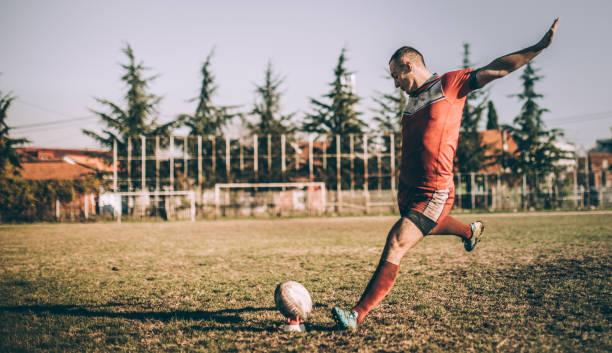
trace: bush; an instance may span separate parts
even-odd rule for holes
[[[91,192],[98,192],[100,183],[99,180],[94,178],[71,180],[28,180],[18,177],[0,177],[0,221],[4,222],[22,222],[51,221],[55,220],[54,212],[56,199],[65,204],[72,201],[80,194]]]

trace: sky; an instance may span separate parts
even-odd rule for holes
[[[610,138],[612,134],[612,96],[609,84],[612,80],[612,48],[610,44],[612,0],[565,0],[363,1],[288,1],[177,1],[1,0],[0,5],[0,90],[17,97],[9,109],[7,121],[13,137],[28,137],[33,147],[100,148],[93,140],[80,132],[84,128],[99,131],[102,126],[91,111],[103,109],[94,98],[102,98],[121,103],[126,88],[120,79],[126,58],[121,49],[129,43],[137,59],[150,69],[147,74],[160,76],[150,85],[150,92],[163,97],[159,110],[159,122],[165,122],[182,113],[192,113],[197,106],[188,100],[199,95],[201,66],[211,49],[215,50],[211,67],[219,87],[213,103],[221,105],[240,105],[243,112],[250,110],[255,98],[255,85],[262,83],[266,65],[270,60],[276,73],[284,77],[281,104],[284,113],[295,112],[298,124],[311,109],[310,100],[326,93],[342,48],[347,48],[347,68],[356,74],[356,92],[362,99],[359,106],[365,120],[371,119],[376,92],[392,93],[393,83],[386,76],[388,59],[399,46],[410,45],[422,52],[430,71],[441,73],[461,68],[463,43],[471,45],[471,61],[478,67],[486,65],[495,58],[537,43],[557,16],[561,19],[554,43],[534,60],[534,65],[544,77],[535,87],[544,96],[539,105],[550,110],[542,116],[548,128],[563,128],[566,140],[575,144],[580,152],[594,146],[596,139]],[[487,86],[490,98],[495,103],[501,123],[512,123],[522,104],[512,95],[521,91],[518,71]],[[241,127],[234,125],[231,132],[238,135]]]

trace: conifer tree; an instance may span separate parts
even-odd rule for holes
[[[350,78],[352,73],[348,71],[345,66],[346,62],[346,49],[342,49],[338,62],[334,70],[334,80],[330,83],[331,91],[323,96],[327,101],[318,100],[311,97],[311,103],[315,112],[306,116],[307,121],[303,126],[303,130],[307,132],[311,132],[346,135],[352,133],[361,133],[365,123],[358,117],[361,113],[356,111],[356,105],[360,99],[355,93]]]
[[[192,115],[186,114],[180,114],[178,120],[181,125],[187,126],[190,130],[190,135],[221,135],[224,129],[237,114],[230,113],[234,106],[217,106],[212,103],[212,99],[218,87],[215,83],[215,77],[210,69],[211,61],[214,54],[214,48],[207,57],[201,69],[202,81],[199,96],[188,100],[191,102],[197,101],[198,103],[194,113]]]
[[[489,100],[488,102],[487,109],[487,129],[490,130],[499,130],[498,116],[493,101]]]
[[[480,90],[476,90],[469,93],[467,97],[464,105],[456,156],[456,168],[462,173],[477,172],[483,168],[487,161],[485,154],[487,146],[483,145],[482,140],[478,132],[479,124],[485,107],[486,99],[486,91]],[[464,47],[463,68],[467,69],[473,66],[470,60],[470,47],[468,43],[464,43]]]
[[[264,75],[264,83],[256,86],[255,92],[256,96],[254,104],[250,114],[256,118],[256,122],[247,122],[247,127],[251,133],[260,135],[269,134],[276,135],[292,133],[295,129],[291,124],[291,120],[295,113],[282,115],[280,101],[282,94],[279,90],[284,81],[282,77],[276,76],[273,71],[272,63],[268,62]]]
[[[7,112],[12,102],[16,98],[10,94],[12,93],[3,94],[0,90],[0,176],[5,176],[9,173],[17,173],[20,166],[19,157],[15,148],[17,146],[29,142],[29,140],[22,138],[10,138],[9,135],[10,127],[6,124]]]
[[[117,141],[120,150],[124,150],[129,138],[133,138],[136,145],[140,135],[147,136],[165,134],[175,125],[175,121],[161,125],[156,123],[157,107],[162,97],[148,92],[148,85],[158,76],[144,77],[144,71],[149,69],[141,63],[137,63],[131,47],[128,43],[122,51],[128,57],[128,64],[120,64],[125,72],[121,79],[127,87],[127,91],[124,97],[125,101],[125,109],[120,104],[112,102],[106,99],[96,98],[99,103],[106,107],[107,111],[100,111],[92,110],[106,126],[101,135],[91,130],[83,129],[84,134],[93,138],[100,144],[109,148],[113,147],[113,141]]]
[[[520,77],[523,89],[521,93],[513,95],[523,102],[520,113],[513,121],[514,125],[505,127],[510,133],[518,149],[513,153],[507,153],[504,157],[504,164],[518,175],[526,175],[529,186],[535,187],[535,193],[539,193],[539,185],[537,181],[536,174],[544,175],[555,171],[555,165],[558,160],[564,157],[565,153],[554,145],[557,139],[562,135],[562,131],[558,129],[546,130],[541,116],[549,109],[539,107],[537,100],[544,96],[535,91],[535,84],[544,77],[537,75],[538,70],[533,68],[531,61],[526,66]],[[530,193],[529,205],[534,205],[534,193]]]

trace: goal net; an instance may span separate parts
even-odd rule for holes
[[[100,195],[99,202],[100,213],[103,215],[109,215],[121,223],[121,218],[133,218],[138,219],[156,217],[166,220],[171,219],[188,219],[195,222],[196,210],[195,203],[196,195],[194,191],[139,191],[135,192],[109,192]]]
[[[214,205],[216,217],[229,216],[260,216],[264,215],[275,216],[310,215],[321,215],[325,213],[326,207],[326,193],[325,182],[281,182],[277,183],[232,183],[216,184],[214,191]]]

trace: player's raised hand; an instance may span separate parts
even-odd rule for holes
[[[540,51],[541,50],[547,48],[551,43],[553,39],[555,33],[560,19],[556,18],[553,23],[549,29],[543,37],[536,45]]]

